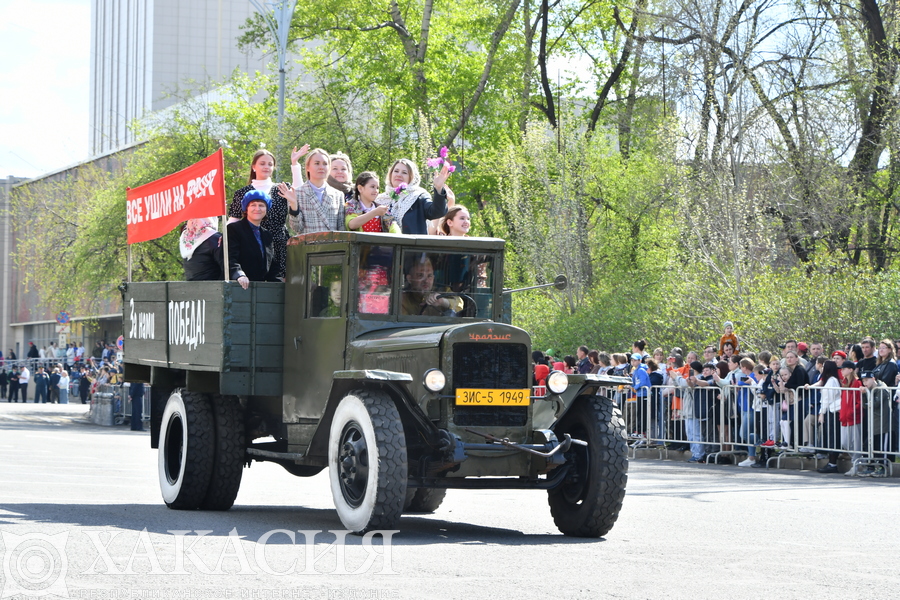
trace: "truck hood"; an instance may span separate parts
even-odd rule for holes
[[[371,347],[377,348],[379,352],[438,347],[445,337],[450,338],[454,341],[479,342],[516,342],[530,344],[530,338],[524,330],[510,325],[492,322],[480,322],[478,323],[453,324],[425,327],[395,328],[373,331],[362,335],[350,344],[354,348],[364,349]]]

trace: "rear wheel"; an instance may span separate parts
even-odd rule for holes
[[[176,389],[168,398],[161,420],[158,461],[159,480],[163,498],[169,508],[191,510],[199,507],[204,499],[212,476],[215,442],[213,414],[207,397],[202,394],[191,393],[183,389]]]
[[[227,510],[233,505],[239,490],[245,458],[246,449],[243,410],[237,397],[216,394],[211,397],[211,402],[215,428],[215,447],[214,462],[209,485],[205,496],[200,507],[206,510]]]
[[[571,409],[553,430],[561,440],[566,432],[573,438],[586,441],[588,446],[573,444],[566,454],[567,463],[572,465],[570,472],[560,485],[548,491],[548,500],[554,521],[561,532],[567,535],[582,537],[599,537],[605,535],[615,524],[623,502],[627,479],[627,452],[625,430],[621,414],[612,401],[604,397],[591,396],[579,399],[578,404]]]
[[[446,495],[446,488],[408,488],[404,508],[404,512],[411,513],[431,513],[438,509]]]
[[[336,409],[330,430],[329,447],[329,475],[334,502],[339,516],[345,527],[358,534],[377,529],[392,529],[397,523],[401,515],[406,495],[407,471],[407,453],[402,423],[396,407],[390,397],[382,391],[356,390],[344,397]]]

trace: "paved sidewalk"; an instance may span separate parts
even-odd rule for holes
[[[11,403],[0,400],[0,422],[30,422],[60,424],[75,422],[89,423],[89,416],[90,404],[81,404],[79,400],[78,404],[60,404]]]

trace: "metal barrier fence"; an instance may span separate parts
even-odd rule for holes
[[[643,388],[639,395],[624,386],[614,391],[613,398],[622,411],[632,449],[645,448],[659,450],[660,456],[671,451],[691,451],[693,462],[733,462],[742,466],[781,467],[784,460],[791,458],[810,461],[814,467],[826,458],[829,465],[836,465],[841,454],[849,454],[852,463],[849,475],[891,476],[894,461],[900,454],[900,412],[896,404],[900,396],[897,387],[855,388],[824,388],[815,386],[786,391],[767,400],[758,387],[749,385],[717,385],[713,381],[712,385],[693,387],[668,385]]]
[[[132,403],[128,384],[100,384],[91,396],[90,418],[94,422],[105,425],[120,425],[130,421],[132,412]],[[142,406],[142,422],[149,422],[150,416],[150,386],[145,384],[144,400]]]

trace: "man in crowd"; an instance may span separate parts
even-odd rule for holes
[[[723,353],[720,359],[727,362],[734,356],[734,346],[730,341],[723,344]]]
[[[806,369],[809,381],[812,382],[817,380],[816,364],[818,357],[823,355],[824,352],[822,342],[814,342],[810,344],[810,355]]]
[[[49,401],[52,403],[58,403],[59,399],[59,389],[58,385],[61,376],[59,367],[58,365],[53,367],[52,371],[49,376],[48,382],[49,386]]]
[[[49,378],[42,365],[38,366],[34,375],[35,392],[34,401],[36,403],[47,403],[48,399],[48,385]]]
[[[588,355],[589,349],[583,345],[577,349],[576,353],[578,360],[576,367],[578,374],[586,374],[590,373],[592,366]]]
[[[22,397],[23,403],[27,403],[27,390],[28,386],[31,376],[31,374],[27,366],[23,365],[19,373],[18,381],[19,385],[19,391]]]
[[[31,364],[33,369],[36,364],[36,362],[39,358],[39,352],[36,346],[32,340],[29,344],[29,348],[26,356],[29,360],[29,364]]]
[[[9,387],[9,402],[18,402],[19,378],[18,369],[14,366],[9,373],[8,377]]]
[[[861,342],[861,346],[863,354],[863,358],[857,362],[857,373],[874,371],[877,363],[877,358],[875,355],[875,350],[876,344],[872,337],[866,337]]]

